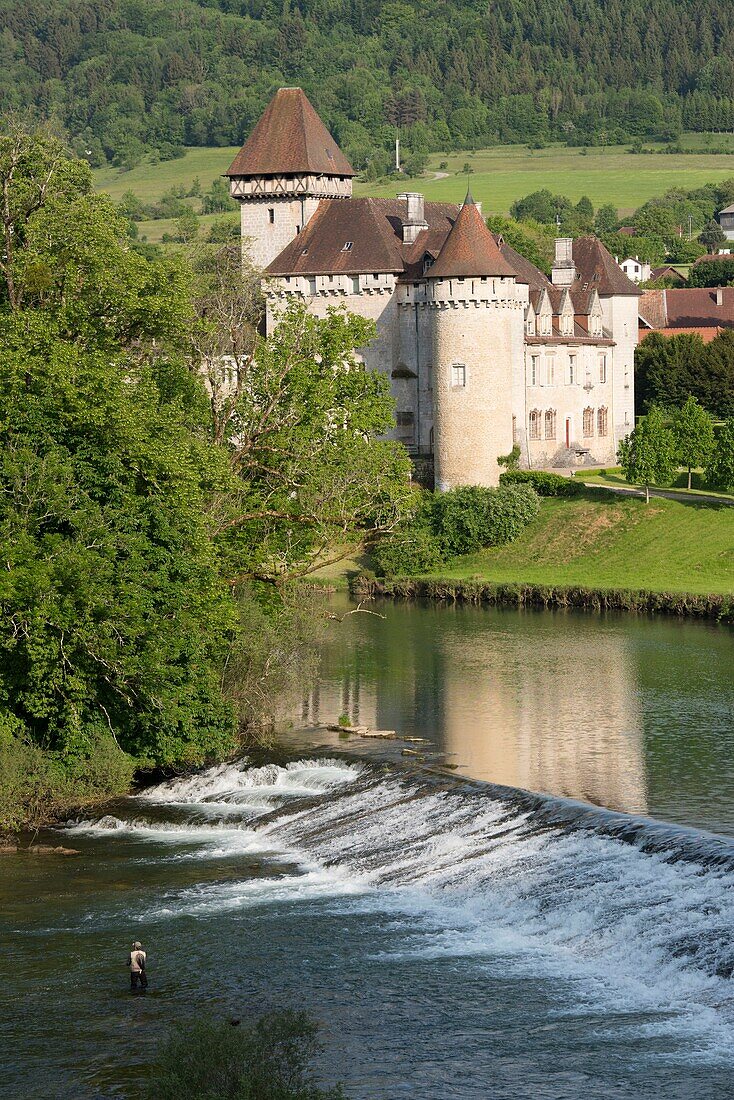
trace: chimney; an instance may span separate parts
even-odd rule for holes
[[[428,224],[425,220],[424,209],[424,196],[420,193],[404,193],[398,197],[406,201],[406,216],[402,232],[403,243],[413,244],[420,232],[428,228]]]
[[[564,287],[572,287],[576,277],[576,271],[572,253],[573,238],[558,238],[555,242],[555,257],[553,265],[551,278],[554,285]]]
[[[717,306],[723,306],[723,290],[721,287],[717,287],[715,293],[715,300]]]

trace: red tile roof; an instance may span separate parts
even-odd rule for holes
[[[677,288],[645,291],[641,298],[639,312],[642,319],[650,328],[660,331],[675,331],[722,328],[734,328],[734,287],[719,288]]]
[[[436,260],[427,273],[427,278],[472,277],[518,277],[518,273],[502,254],[493,235],[489,230],[473,200],[468,195]]]
[[[331,136],[301,88],[281,88],[276,93],[226,174],[231,177],[274,176],[297,174],[309,174],[348,177],[354,176],[354,170]]]
[[[713,327],[702,326],[698,327],[666,327],[654,330],[665,336],[675,336],[685,334],[697,334],[701,336],[705,344],[709,343],[717,337],[723,330],[721,327]],[[646,337],[650,335],[650,330],[640,327],[640,340],[643,341]]]

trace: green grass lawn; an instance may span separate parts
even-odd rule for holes
[[[660,153],[632,156],[624,150],[628,147],[590,148],[586,153],[558,144],[536,152],[524,146],[499,146],[471,153],[432,154],[425,177],[377,184],[355,182],[355,195],[394,196],[407,189],[421,190],[429,200],[460,202],[467,188],[463,164],[472,164],[471,188],[476,200],[482,202],[485,213],[507,213],[513,200],[545,187],[576,200],[586,193],[596,206],[609,202],[625,213],[673,186],[691,188],[734,175],[734,135],[716,135],[716,145],[731,144],[732,154],[712,154],[705,152],[702,135],[686,135],[686,144],[703,151],[694,155],[671,155]],[[237,150],[230,148],[190,148],[183,158],[151,165],[148,161],[127,172],[112,167],[94,171],[95,186],[119,199],[126,190],[132,190],[144,201],[153,201],[172,186],[189,186],[197,175],[206,190],[214,178],[227,170]],[[443,160],[447,161],[447,179],[433,179]]]
[[[636,498],[605,498],[601,500],[583,498],[544,499],[539,517],[511,544],[455,559],[431,576],[444,580],[471,580],[635,589],[706,594],[734,592],[734,507],[705,503],[685,503],[654,498],[649,505]]]
[[[128,190],[134,191],[143,202],[156,201],[163,193],[171,188],[183,185],[188,189],[197,175],[204,189],[208,189],[215,178],[226,172],[238,151],[236,147],[222,148],[203,147],[188,149],[184,157],[152,164],[146,161],[129,171],[111,167],[93,170],[95,189],[108,192],[117,200]]]
[[[641,487],[626,480],[619,466],[602,470],[592,470],[587,473],[581,470],[577,471],[576,478],[585,483],[613,487],[638,488]],[[704,498],[708,496],[725,497],[734,501],[734,494],[721,491],[713,491],[703,487],[703,473],[700,469],[692,471],[691,490],[688,489],[688,477],[687,472],[681,472],[669,486],[660,487],[674,489],[699,495]]]
[[[648,199],[676,186],[686,189],[721,180],[734,174],[734,145],[731,154],[670,155],[663,153],[632,155],[625,151],[626,147],[590,148],[585,155],[578,149],[558,145],[534,152],[523,145],[482,150],[473,155],[465,152],[449,155],[433,155],[429,161],[429,170],[424,178],[404,182],[392,181],[381,184],[358,184],[355,190],[360,194],[392,196],[407,188],[423,191],[428,200],[458,202],[463,199],[468,183],[462,167],[467,161],[472,167],[470,186],[474,199],[483,203],[483,213],[507,213],[513,201],[536,190],[547,188],[577,201],[583,195],[588,195],[595,207],[611,202],[623,214],[629,213]],[[446,160],[448,178],[430,179],[428,174],[438,171],[438,164]]]
[[[150,243],[161,243],[164,234],[176,235],[176,219],[158,219],[138,222],[138,239]],[[208,229],[213,223],[225,218],[235,227],[239,227],[239,212],[235,211],[227,214],[216,214],[199,216],[199,239],[206,240]]]

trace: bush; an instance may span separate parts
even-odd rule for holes
[[[135,760],[120,750],[110,736],[99,735],[86,756],[69,758],[60,753],[46,752],[25,736],[22,724],[10,712],[0,713],[0,835],[24,828],[37,828],[52,816],[91,801],[95,801],[126,793],[131,783]]]
[[[514,540],[539,512],[539,499],[532,486],[509,484],[494,488],[467,486],[438,494],[424,493],[412,519],[404,523],[377,544],[372,553],[378,575],[388,577],[415,575],[434,570],[450,557],[473,552],[488,546],[498,545]]]
[[[517,484],[524,484],[531,485],[540,497],[567,497],[578,496],[584,492],[584,486],[572,478],[567,478],[561,475],[544,471],[526,470],[509,470],[500,474],[500,486],[506,486]]]
[[[191,1020],[179,1026],[164,1045],[153,1068],[152,1080],[143,1094],[149,1100],[257,1100],[343,1100],[342,1088],[322,1089],[313,1084],[307,1065],[321,1049],[317,1039],[317,1027],[304,1013],[289,1011],[264,1015],[253,1027],[239,1027],[239,1021]]]
[[[440,541],[433,532],[429,517],[424,514],[403,525],[379,541],[372,552],[372,556],[377,574],[381,576],[390,577],[428,572],[442,564],[443,556]]]

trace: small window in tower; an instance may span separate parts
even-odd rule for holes
[[[466,365],[456,363],[452,365],[452,371],[451,375],[453,388],[466,388]]]
[[[269,223],[274,225],[275,217],[275,212],[274,208],[269,208],[268,211]]]
[[[306,247],[302,249],[302,253],[300,253],[304,256],[308,254],[308,247]]]
[[[300,225],[296,225],[296,235],[298,235],[300,233],[301,229]]]
[[[379,280],[379,274],[375,273],[373,275],[373,280]]]
[[[396,423],[398,427],[414,427],[414,415],[412,411],[407,411],[403,412],[399,411],[396,414]]]
[[[353,247],[353,242],[351,241],[346,241],[342,248],[342,251],[347,252],[351,251]]]

